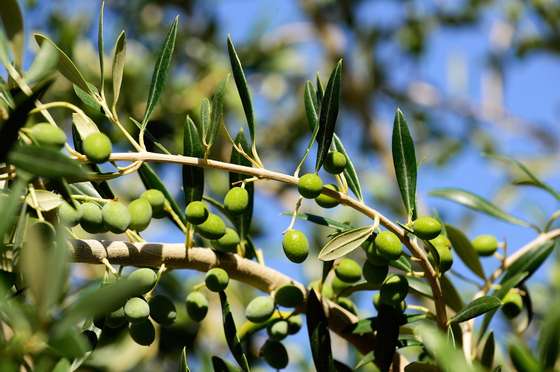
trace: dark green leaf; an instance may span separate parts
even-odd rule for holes
[[[458,323],[463,322],[481,315],[497,308],[501,306],[501,300],[496,297],[492,296],[484,296],[476,299],[469,303],[468,305],[448,321],[451,323]]]
[[[317,73],[316,78],[316,102],[318,102],[320,106],[321,101],[322,102],[324,94],[324,90],[320,79],[319,73]]]
[[[214,372],[237,372],[241,371],[240,369],[231,363],[220,358],[216,356],[212,356],[211,360],[213,369]]]
[[[543,366],[540,365],[529,349],[521,340],[517,339],[511,339],[508,349],[510,358],[514,367],[516,371],[521,372],[541,372],[545,370]]]
[[[159,99],[165,83],[170,65],[175,44],[178,22],[178,17],[176,17],[171,26],[168,32],[159,54],[152,76],[150,88],[146,105],[146,110],[142,122],[142,128],[145,128],[156,106]]]
[[[506,270],[500,282],[505,282],[519,273],[525,272],[528,276],[523,281],[527,280],[544,262],[553,251],[554,249],[554,242],[548,241],[518,257]]]
[[[539,358],[541,363],[546,370],[553,369],[560,355],[560,312],[555,310],[560,307],[560,301],[556,300],[550,307],[550,310],[545,312],[545,315],[538,336],[538,344]]]
[[[312,132],[312,134],[309,140],[303,156],[299,163],[297,167],[298,171],[301,168],[308,156],[313,145],[315,141],[319,130],[318,119],[318,111],[317,102],[313,100],[315,99],[315,94],[314,89],[310,81],[307,80],[304,93],[304,100],[307,119],[308,124]]]
[[[360,182],[354,165],[350,157],[338,136],[335,133],[333,136],[334,146],[336,150],[344,154],[347,160],[347,164],[345,168],[343,173],[347,181],[349,188],[360,201],[363,201],[363,197]]]
[[[327,324],[327,319],[325,315],[324,310],[315,290],[310,290],[308,297],[306,311],[306,317],[308,333],[310,342],[313,360],[317,371],[333,372],[336,371],[332,356],[330,336]]]
[[[487,200],[482,198],[479,196],[465,190],[454,188],[442,188],[430,192],[430,195],[450,200],[474,210],[479,211],[490,216],[515,224],[525,226],[529,226],[529,223],[511,215],[505,212]]]
[[[86,109],[86,112],[90,113],[101,114],[102,110],[101,106],[95,98],[88,92],[86,92],[76,85],[72,85],[76,94],[80,100],[84,105]],[[88,83],[91,92],[95,92],[96,88],[92,84]]]
[[[485,279],[485,275],[478,255],[474,249],[470,241],[462,231],[446,223],[445,227],[447,234],[453,248],[465,265],[475,274],[480,278]]]
[[[308,213],[297,213],[296,216],[298,219],[311,222],[319,225],[334,228],[338,230],[347,230],[352,228],[352,226],[346,223],[340,222],[330,218],[312,214]],[[282,212],[283,215],[291,216],[293,212]]]
[[[403,254],[396,260],[389,261],[389,265],[405,272],[411,272],[412,270],[412,265],[410,259],[407,255]]]
[[[226,88],[228,80],[227,76],[219,85],[214,94],[212,98],[211,110],[210,117],[210,124],[208,128],[208,132],[203,136],[206,140],[206,144],[208,147],[207,152],[214,143],[221,127],[223,114],[223,101]]]
[[[76,160],[71,159],[57,150],[33,145],[18,146],[9,154],[8,161],[19,169],[24,170],[34,175],[48,178],[71,177],[86,177],[86,173],[84,169]]]
[[[61,74],[74,84],[81,88],[84,91],[92,93],[85,79],[81,73],[72,61],[65,52],[60,49],[55,43],[46,36],[38,33],[34,35],[36,42],[42,47],[45,42],[49,44],[56,49],[59,55],[58,64],[58,69]]]
[[[416,205],[417,164],[416,159],[414,144],[408,128],[408,126],[403,114],[400,109],[397,109],[394,120],[392,135],[392,152],[395,172],[402,199],[409,218],[415,219],[417,214]]]
[[[2,2],[2,7],[0,11],[0,17],[4,26],[4,29],[10,42],[15,58],[16,66],[22,66],[24,51],[24,23],[20,7],[17,0],[6,0]]]
[[[28,180],[19,176],[18,178],[11,188],[10,194],[6,196],[0,197],[0,209],[5,216],[0,220],[0,247],[2,251],[4,247],[4,237],[11,227],[17,215],[19,209],[22,203],[22,196],[26,194]]]
[[[337,119],[339,108],[341,81],[342,67],[342,60],[340,60],[335,67],[329,79],[323,98],[321,102],[319,118],[319,129],[317,135],[318,146],[315,170],[318,171],[321,167],[330,149]]]
[[[189,165],[183,165],[182,170],[183,188],[186,204],[196,200],[202,200],[204,189],[204,172],[203,168]],[[201,140],[198,131],[194,122],[187,115],[184,125],[183,150],[183,155],[201,158],[204,152]]]
[[[336,371],[339,372],[351,372],[354,370],[345,364],[337,360],[334,360],[334,366]]]
[[[235,359],[240,366],[244,371],[249,371],[250,369],[245,355],[241,344],[237,335],[237,332],[235,324],[225,292],[221,291],[219,294],[221,303],[223,323],[225,336],[227,344]]]
[[[234,78],[236,85],[242,104],[246,118],[253,147],[255,143],[255,122],[251,96],[241,62],[236,51],[233,43],[230,37],[228,35],[227,44],[229,57]]]
[[[52,372],[68,372],[72,371],[70,362],[66,359],[60,359],[54,367]]]
[[[126,35],[123,30],[119,35],[114,48],[114,53],[112,67],[113,94],[113,108],[115,107],[119,99],[122,82],[124,68],[126,57]]]
[[[250,182],[244,185],[249,195],[249,204],[245,211],[240,215],[232,216],[232,219],[239,232],[240,236],[242,240],[248,236],[253,214],[254,200],[254,184]],[[230,157],[230,163],[252,167],[252,165],[250,161],[243,156],[233,147]],[[235,144],[241,148],[247,153],[249,153],[249,146],[242,131],[240,131],[234,139]],[[237,173],[229,172],[229,183],[231,188],[235,184],[239,186],[237,183],[245,179],[250,178],[249,176]]]
[[[493,332],[490,332],[485,342],[480,359],[481,365],[489,369],[491,369],[494,363],[495,345],[494,335]]]
[[[413,292],[420,295],[428,298],[432,298],[433,296],[432,291],[430,285],[423,280],[419,278],[413,277],[407,277],[407,280],[409,284],[409,289]]]
[[[323,261],[330,261],[341,257],[351,252],[362,245],[361,244],[365,242],[372,233],[375,228],[372,226],[366,226],[358,228],[350,229],[342,232],[336,235],[330,240],[325,245],[318,254],[318,258]]]
[[[190,370],[188,366],[187,353],[186,347],[183,347],[180,358],[180,362],[178,372],[190,372]]]
[[[463,309],[464,305],[463,301],[459,293],[451,281],[447,277],[446,275],[442,275],[441,280],[442,292],[444,300],[447,306],[448,306],[456,312],[458,312]]]
[[[374,354],[375,364],[379,367],[381,371],[388,371],[393,359],[398,343],[399,329],[403,322],[403,316],[401,312],[393,306],[389,306],[384,304],[380,304],[378,310],[377,320],[375,323],[376,338],[375,336]]]

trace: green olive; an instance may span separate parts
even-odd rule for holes
[[[66,142],[66,136],[63,130],[56,126],[52,125],[48,123],[40,123],[33,126],[30,131],[30,135],[34,141],[36,141],[38,145],[58,149],[62,148]]]
[[[75,208],[68,203],[64,201],[58,208],[58,215],[61,222],[65,225],[69,227],[75,226],[80,222],[82,215],[82,210],[81,205],[77,204]]]
[[[354,283],[360,280],[362,276],[362,269],[356,261],[349,258],[343,258],[337,262],[334,266],[336,277],[343,281],[347,283]]]
[[[303,322],[301,315],[297,314],[298,315],[294,315],[290,316],[287,320],[288,324],[288,334],[292,335],[298,333],[302,326]]]
[[[323,183],[320,177],[315,173],[309,173],[300,177],[298,183],[298,190],[301,196],[308,199],[313,199],[320,195],[323,187]]]
[[[206,221],[207,217],[208,219],[209,212],[204,202],[200,201],[192,201],[186,206],[185,212],[186,220],[190,223],[194,225],[198,225]]]
[[[283,344],[278,341],[268,339],[262,347],[260,351],[265,360],[272,368],[277,369],[284,369],[288,365],[289,361],[288,353]]]
[[[440,222],[436,219],[428,216],[423,216],[425,217],[420,217],[414,221],[413,220],[412,227],[415,235],[424,240],[430,240],[435,238],[441,233],[442,227]]]
[[[486,234],[487,235],[480,235],[473,239],[472,244],[473,247],[479,256],[483,256],[484,257],[488,256],[492,256],[496,251],[498,247],[498,243],[495,236]]]
[[[280,306],[286,307],[293,308],[303,305],[305,299],[304,294],[301,289],[297,286],[290,284],[286,284],[277,290],[274,295],[275,302]]]
[[[172,324],[176,318],[176,309],[174,304],[171,299],[166,296],[162,295],[156,295],[149,300],[149,305],[150,317],[159,324],[164,326],[168,326]]]
[[[102,163],[108,160],[111,154],[112,150],[112,144],[109,138],[104,134],[100,132],[96,132],[87,136],[83,142],[83,149],[84,153],[91,162],[98,163]]]
[[[382,284],[388,273],[388,266],[386,265],[383,266],[379,265],[375,265],[370,262],[366,260],[362,268],[362,272],[364,277],[369,284],[378,286]]]
[[[350,298],[346,297],[338,297],[337,300],[337,304],[351,313],[356,315],[357,314],[357,310],[355,305]]]
[[[344,290],[352,285],[352,284],[341,280],[335,275],[332,280],[331,283],[332,290],[335,294],[339,294]]]
[[[516,317],[522,312],[523,308],[523,301],[521,295],[517,289],[510,289],[507,293],[502,300],[502,305],[501,309],[505,316],[511,319]]]
[[[125,232],[128,228],[130,224],[131,219],[129,211],[127,207],[123,204],[119,202],[114,201],[110,201],[103,206],[102,211],[103,221],[108,230],[114,233],[119,234]]]
[[[188,314],[190,318],[197,322],[202,321],[206,316],[208,312],[208,301],[206,297],[202,293],[197,291],[192,291],[186,298],[186,309]]]
[[[287,321],[283,320],[279,320],[271,324],[267,327],[267,332],[269,336],[272,340],[280,341],[287,337],[289,325]]]
[[[247,208],[249,204],[249,195],[246,189],[241,187],[234,187],[229,190],[225,196],[224,201],[224,208],[232,214],[237,215],[243,213]]]
[[[332,151],[327,154],[323,166],[326,171],[332,174],[339,174],[343,172],[347,164],[347,159],[345,155],[341,152],[337,151]]]
[[[226,271],[220,268],[211,268],[207,273],[205,277],[205,283],[207,288],[211,291],[216,292],[220,292],[226,289],[228,285],[229,281],[229,276]]]
[[[148,292],[155,286],[157,279],[157,274],[152,269],[146,268],[137,269],[128,275],[127,280],[132,281],[137,285],[138,290],[136,294],[139,296],[144,294]]]
[[[150,307],[146,301],[142,298],[138,297],[133,297],[126,302],[124,308],[125,315],[128,321],[135,322],[147,319],[150,314]]]
[[[141,197],[147,200],[150,204],[152,209],[152,213],[154,218],[161,218],[165,216],[164,205],[165,207],[165,197],[163,193],[159,190],[155,189],[149,189],[142,193]]]
[[[323,193],[320,194],[320,195],[315,198],[315,202],[320,206],[323,208],[332,208],[336,207],[339,203],[337,199],[334,198]],[[334,191],[338,191],[338,187],[336,185],[332,184],[328,184],[324,186],[326,188]]]
[[[387,266],[389,261],[386,257],[381,254],[379,250],[375,244],[374,239],[368,238],[365,243],[362,244],[362,248],[363,248],[365,252],[367,257],[367,261],[373,265],[380,266]]]
[[[392,232],[388,231],[381,231],[375,238],[374,242],[377,249],[380,254],[388,260],[394,260],[398,259],[401,255],[403,251],[402,244],[400,240],[397,235]]]
[[[83,229],[89,233],[93,234],[98,233],[105,231],[105,227],[103,223],[103,217],[101,209],[97,204],[90,202],[85,202],[81,206],[82,215],[80,219],[80,224]]]
[[[220,238],[216,241],[214,245],[219,249],[225,252],[236,252],[237,247],[240,242],[240,238],[237,232],[233,228],[226,227],[225,234]]]
[[[128,206],[128,210],[130,217],[130,229],[139,232],[145,230],[148,226],[151,220],[152,216],[152,209],[150,203],[144,198],[140,198],[132,201]]]
[[[205,221],[201,224],[197,226],[197,232],[203,237],[210,240],[218,240],[226,234],[226,227],[224,222],[218,215],[210,213]]]
[[[442,273],[448,271],[452,267],[453,261],[453,257],[451,247],[451,243],[448,238],[444,235],[440,235],[434,239],[430,240],[430,242],[435,249],[437,253],[439,258],[438,263],[439,271]]]
[[[372,298],[372,302],[375,308],[379,311],[380,307],[381,304],[395,308],[403,312],[406,310],[407,306],[406,302],[404,300],[398,303],[391,303],[381,302],[381,297],[380,293],[375,293]]]
[[[289,260],[295,263],[302,263],[307,257],[309,252],[309,248],[308,241],[304,233],[298,230],[292,229],[285,232],[283,239],[282,246],[285,254]]]
[[[274,302],[271,296],[260,296],[253,299],[247,306],[245,311],[245,315],[248,320],[254,323],[261,323],[269,319],[272,315],[275,309]]]
[[[406,297],[408,293],[409,288],[407,279],[403,275],[397,274],[392,274],[385,279],[380,289],[380,301],[388,305],[394,306],[401,303]]]
[[[145,320],[133,323],[131,323],[129,329],[129,333],[132,339],[138,344],[144,346],[148,346],[152,344],[155,339],[155,329],[153,325],[149,319],[145,319]]]

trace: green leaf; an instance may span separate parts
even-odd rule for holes
[[[545,370],[539,363],[528,348],[521,340],[515,338],[510,341],[508,349],[510,358],[514,367],[516,371],[521,372],[541,372]]]
[[[217,356],[212,356],[211,360],[213,369],[214,372],[239,372],[240,370],[238,367],[229,362],[222,359]]]
[[[244,371],[249,371],[250,369],[245,355],[241,344],[237,335],[237,332],[233,316],[230,310],[230,306],[226,295],[224,291],[219,292],[221,306],[222,310],[222,314],[225,337],[229,348],[237,362]]]
[[[138,170],[138,173],[146,189],[156,189],[162,192],[173,210],[179,217],[183,223],[186,223],[185,216],[184,218],[183,212],[175,200],[167,189],[165,185],[151,166],[146,163],[143,163]],[[180,229],[181,227],[173,220],[175,219],[170,218]]]
[[[209,100],[205,97],[201,100],[200,111],[200,119],[202,136],[202,140],[203,144],[208,144],[208,139],[207,137],[209,133],[210,125],[211,105]]]
[[[241,238],[243,240],[248,236],[252,220],[254,203],[254,182],[245,183],[245,188],[249,196],[249,201],[248,206],[241,215],[232,216],[232,220],[237,228]],[[232,148],[229,163],[252,167],[252,163],[238,152],[235,148]],[[242,130],[241,130],[234,139],[234,143],[241,148],[247,153],[249,153],[249,146]],[[233,172],[229,172],[229,184],[231,188],[235,184],[241,181],[251,177],[249,176]]]
[[[81,88],[84,91],[93,94],[90,90],[88,83],[72,61],[65,52],[60,49],[53,41],[46,36],[37,32],[34,36],[37,42],[41,48],[44,43],[49,44],[57,50],[59,56],[58,63],[58,69],[61,74],[74,84]]]
[[[297,167],[298,171],[302,167],[309,154],[314,142],[315,142],[319,128],[317,112],[318,112],[317,102],[315,100],[315,94],[314,89],[310,81],[307,81],[305,86],[304,99],[306,113],[307,117],[307,121],[312,133],[305,150],[304,155],[300,161]]]
[[[227,76],[219,85],[214,94],[212,98],[211,111],[210,116],[210,120],[208,130],[203,137],[206,139],[207,151],[209,151],[211,147],[214,143],[219,132],[222,123],[223,113],[223,101],[226,88],[228,80]]]
[[[0,219],[0,247],[2,251],[4,247],[4,237],[11,227],[16,217],[21,205],[21,197],[26,193],[28,179],[19,176],[11,188],[10,194],[6,196],[0,197],[0,209],[4,215],[4,218]]]
[[[24,22],[20,8],[17,0],[4,0],[2,3],[2,7],[0,11],[0,17],[4,26],[4,29],[9,40],[15,57],[15,65],[21,67],[23,63],[24,47]]]
[[[123,74],[126,58],[126,35],[123,30],[119,35],[116,42],[114,49],[114,53],[112,67],[113,94],[113,108],[115,108],[119,98],[122,82]]]
[[[236,51],[230,36],[228,36],[227,43],[229,57],[233,75],[242,104],[246,118],[253,147],[256,142],[255,135],[255,122],[251,96],[241,62]]]
[[[339,230],[347,230],[352,228],[352,226],[346,223],[340,222],[330,218],[308,213],[297,213],[295,218],[302,220],[314,223],[319,225],[333,228]],[[292,212],[282,212],[282,214],[288,216],[292,216]]]
[[[68,372],[72,371],[70,362],[66,359],[60,359],[54,367],[52,371],[53,372]]]
[[[475,274],[482,279],[485,279],[485,274],[478,255],[474,249],[470,241],[462,231],[451,225],[445,224],[445,230],[453,248],[465,265]]]
[[[442,288],[442,292],[444,300],[447,306],[448,306],[456,312],[458,312],[463,309],[464,305],[463,301],[459,293],[451,281],[447,277],[446,275],[442,275],[440,280]]]
[[[541,363],[546,370],[553,370],[556,363],[560,355],[560,334],[558,331],[560,328],[560,312],[552,310],[554,311],[546,311],[538,336],[538,344],[539,358]],[[556,300],[549,309],[557,309],[560,305],[560,301]]]
[[[476,299],[468,304],[468,305],[448,321],[451,323],[458,323],[463,322],[481,315],[497,308],[501,306],[501,300],[496,297],[492,296],[484,296]]]
[[[19,169],[24,170],[34,175],[49,178],[72,177],[82,178],[87,176],[83,167],[75,160],[71,159],[57,150],[49,148],[32,145],[19,145],[9,154],[8,161]]]
[[[315,170],[318,171],[321,167],[330,149],[333,137],[334,131],[339,109],[340,91],[342,68],[342,60],[340,60],[335,67],[329,79],[323,98],[321,102],[319,118],[319,129],[317,135],[318,146]]]
[[[366,226],[364,227],[356,228],[347,230],[335,235],[332,239],[328,241],[318,254],[318,258],[323,261],[330,261],[341,257],[351,252],[362,245],[361,244],[365,242],[374,230],[374,226]]]
[[[202,200],[204,189],[204,172],[203,168],[189,165],[182,165],[182,171],[183,189],[185,197],[185,203],[187,204],[196,200]],[[183,155],[194,157],[202,157],[204,152],[198,131],[195,124],[188,115],[187,115],[184,125],[183,150]]]
[[[519,273],[527,273],[527,277],[522,281],[525,281],[539,268],[554,250],[554,242],[548,241],[533,249],[532,249],[516,259],[506,270],[500,282],[504,282],[510,279]]]
[[[324,90],[320,79],[319,73],[317,71],[316,78],[316,100],[318,103],[322,102],[324,94]]]
[[[24,78],[28,84],[35,83],[42,80],[56,71],[59,59],[59,55],[57,49],[50,43],[43,43],[36,55],[30,67],[25,74]]]
[[[322,305],[315,290],[311,290],[308,295],[306,311],[306,317],[308,333],[314,364],[317,371],[334,372],[336,371],[332,356],[331,343],[329,331],[327,324],[327,319]]]
[[[430,192],[430,195],[450,200],[474,210],[479,211],[490,216],[515,224],[523,226],[530,226],[530,224],[522,220],[507,213],[496,206],[489,201],[479,196],[465,190],[454,188],[442,188]]]
[[[157,60],[153,73],[150,88],[146,105],[146,110],[142,122],[142,128],[145,128],[151,115],[155,108],[159,99],[165,83],[170,65],[176,38],[178,23],[178,15],[173,22],[168,32]]]
[[[190,370],[188,366],[187,353],[186,347],[183,347],[180,358],[180,362],[178,372],[190,372]]]
[[[63,203],[62,199],[59,195],[47,190],[40,189],[35,191],[35,196],[33,199],[30,194],[26,198],[26,202],[30,207],[46,212],[57,208]]]
[[[350,157],[338,136],[335,133],[333,136],[334,145],[335,149],[345,155],[347,160],[347,164],[345,168],[343,173],[347,181],[349,188],[360,201],[363,201],[363,197],[360,182],[354,165]]]
[[[480,359],[481,365],[489,369],[491,369],[494,363],[495,345],[494,333],[490,332],[485,342],[481,355]]]
[[[98,102],[90,93],[83,90],[79,87],[77,85],[73,85],[73,89],[77,96],[84,105],[88,113],[102,114],[102,110],[101,106]],[[91,92],[95,92],[98,90],[92,84],[88,83]]]
[[[392,153],[395,172],[402,199],[409,218],[416,219],[417,212],[416,207],[416,193],[417,171],[417,165],[414,144],[408,128],[408,126],[403,114],[400,109],[397,109],[394,120],[392,136]]]

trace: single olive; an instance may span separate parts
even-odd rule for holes
[[[324,169],[328,172],[332,174],[338,174],[343,172],[347,164],[347,159],[345,155],[341,152],[337,151],[330,151],[327,155],[323,164]]]
[[[370,261],[366,260],[362,267],[362,272],[364,277],[369,284],[378,286],[382,284],[388,273],[388,265],[380,266],[382,265],[373,265]]]
[[[80,219],[80,224],[83,229],[89,233],[93,234],[98,233],[105,231],[105,227],[103,223],[103,217],[101,209],[97,204],[90,202],[85,202],[81,206],[82,215]]]
[[[399,258],[403,251],[402,244],[400,240],[397,235],[390,231],[382,231],[375,237],[374,242],[377,249],[380,254],[388,260],[395,260]]]
[[[373,265],[380,266],[387,266],[389,261],[386,257],[382,255],[378,249],[375,244],[374,239],[368,238],[362,245],[367,257],[367,261]]]
[[[237,232],[233,229],[229,227],[226,227],[225,233],[222,237],[215,241],[215,246],[219,249],[226,252],[236,252],[237,247],[240,242],[240,238]]]
[[[253,299],[247,306],[245,310],[245,315],[248,320],[254,323],[261,323],[269,319],[272,315],[275,309],[274,300],[269,296],[260,296]]]
[[[320,206],[323,208],[332,208],[336,207],[339,203],[338,200],[332,197],[325,194],[326,193],[321,193],[320,195],[315,198],[315,202]],[[328,184],[324,186],[326,188],[334,191],[338,191],[338,187],[336,185],[332,184]]]
[[[346,297],[338,297],[337,300],[337,304],[343,308],[354,314],[357,314],[357,310],[355,305],[350,298]]]
[[[344,290],[352,285],[352,284],[341,280],[336,275],[332,278],[331,285],[333,293],[338,294],[339,294]]]
[[[349,258],[344,258],[335,263],[334,268],[336,277],[343,281],[347,283],[354,283],[360,280],[362,276],[362,269],[358,263],[354,260]]]
[[[393,304],[384,302],[381,302],[381,297],[380,293],[375,293],[372,297],[372,302],[376,310],[380,311],[380,306],[381,304],[395,308],[403,312],[406,310],[407,306],[406,302],[404,300],[398,303]]]
[[[209,212],[204,202],[200,201],[192,201],[186,206],[185,212],[186,220],[190,223],[194,225],[198,225],[204,222],[208,218]]]
[[[423,216],[413,221],[412,226],[415,235],[424,240],[430,240],[436,238],[441,232],[442,228],[441,224],[437,219],[427,216]]]
[[[274,340],[279,341],[283,340],[288,334],[288,330],[289,326],[287,321],[283,320],[279,320],[271,324],[267,327],[267,332],[270,338]]]
[[[301,289],[297,286],[290,284],[286,284],[277,290],[274,295],[275,302],[280,306],[286,307],[293,308],[303,305],[305,299],[304,294]]]
[[[149,346],[154,342],[155,338],[155,329],[153,325],[149,319],[145,319],[141,321],[130,324],[129,329],[129,333],[132,339],[138,344],[142,346]]]
[[[168,297],[163,295],[156,295],[149,300],[149,305],[150,317],[159,324],[164,326],[168,326],[172,324],[175,320],[177,315],[175,305],[172,300]]]
[[[453,257],[451,247],[451,243],[448,238],[444,235],[440,235],[434,239],[430,240],[430,242],[435,249],[437,253],[439,258],[438,263],[439,271],[443,273],[447,271],[452,267],[453,261]]]
[[[289,361],[288,353],[283,344],[278,341],[268,339],[262,347],[260,351],[265,360],[272,368],[277,369],[284,369],[288,365]]]
[[[320,291],[320,280],[315,280],[311,282],[310,282],[308,286],[308,290],[314,289],[324,297],[330,299],[334,298],[335,294],[333,290],[333,288],[330,282],[325,282],[322,286]],[[343,283],[339,279],[335,278],[338,282]]]
[[[302,326],[303,322],[301,315],[297,314],[298,315],[294,315],[290,316],[287,320],[288,324],[288,334],[292,335],[298,333]]]
[[[388,305],[394,306],[398,304],[405,299],[409,288],[407,279],[403,275],[397,274],[392,274],[385,279],[380,289],[380,301]]]
[[[104,134],[100,132],[96,132],[87,136],[84,140],[82,145],[84,153],[91,162],[98,163],[102,163],[108,160],[111,154],[112,150],[112,144],[109,138]]]
[[[166,199],[164,195],[160,190],[154,189],[150,189],[142,192],[141,198],[146,199],[150,203],[152,210],[152,214],[154,218],[161,218],[165,216],[165,212],[164,208]]]
[[[66,136],[63,130],[56,126],[52,125],[48,123],[38,123],[32,127],[30,131],[30,135],[34,141],[36,141],[38,145],[58,149],[62,148],[66,142]]]
[[[523,301],[521,296],[518,290],[514,289],[510,289],[507,293],[502,300],[502,305],[501,309],[505,316],[511,319],[516,317],[522,312],[523,308]]]
[[[103,206],[102,211],[103,221],[108,230],[114,233],[119,234],[125,232],[128,228],[130,224],[131,219],[129,211],[127,207],[123,204],[119,202],[115,201],[110,201]]]
[[[147,319],[150,314],[150,307],[144,299],[140,297],[132,297],[125,303],[124,308],[125,315],[128,321],[135,322]]]
[[[75,208],[68,203],[64,201],[58,208],[58,215],[61,222],[65,225],[69,227],[75,226],[80,222],[82,215],[82,209],[80,204],[77,204]]]
[[[246,189],[241,187],[232,187],[226,194],[224,200],[224,208],[232,214],[237,215],[243,213],[247,208],[249,204],[249,195]]]
[[[202,321],[206,316],[208,312],[208,301],[206,297],[201,292],[197,291],[192,291],[194,292],[189,293],[186,299],[186,309],[188,314],[190,318],[197,322]]]
[[[129,229],[139,232],[144,230],[148,227],[152,217],[152,208],[149,202],[144,198],[139,198],[129,203],[128,207],[128,211],[130,216],[130,222]]]
[[[282,246],[285,254],[289,260],[295,263],[302,263],[307,257],[309,252],[309,248],[308,241],[304,233],[298,230],[290,229],[284,235],[282,242]]]
[[[207,288],[211,291],[216,292],[220,292],[226,289],[228,285],[229,281],[229,276],[226,271],[221,268],[211,268],[207,273],[205,277],[205,283]]]
[[[498,247],[498,243],[496,237],[492,235],[484,234],[486,235],[480,235],[473,239],[472,244],[473,247],[479,256],[483,256],[484,257],[488,256],[492,256],[496,251]]]
[[[128,275],[127,280],[132,281],[136,284],[138,289],[136,293],[139,296],[144,294],[148,292],[153,288],[156,283],[157,279],[157,274],[152,269],[146,268],[137,269]]]
[[[226,232],[226,227],[224,222],[218,215],[210,213],[205,221],[201,224],[197,226],[197,232],[203,237],[210,240],[217,240],[224,236]]]
[[[320,195],[323,187],[323,183],[320,177],[315,173],[309,173],[300,177],[298,183],[298,190],[301,196],[308,199],[314,199]]]

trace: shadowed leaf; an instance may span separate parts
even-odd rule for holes
[[[372,225],[363,227],[346,230],[336,235],[326,243],[319,253],[318,258],[323,261],[331,261],[341,257],[351,252],[362,245],[361,244],[365,242],[375,229]]]
[[[485,279],[485,275],[478,255],[474,249],[470,241],[462,231],[446,223],[445,227],[447,234],[453,248],[465,265],[475,274],[482,279]]]
[[[312,355],[315,367],[319,371],[332,372],[336,371],[332,356],[330,336],[327,325],[327,321],[323,307],[314,289],[309,294],[307,302],[306,315],[308,333],[311,347]]]
[[[460,323],[479,316],[492,310],[496,309],[501,306],[501,300],[496,297],[492,296],[483,296],[472,301],[468,305],[448,321],[451,323]]]
[[[219,293],[222,312],[223,323],[225,336],[227,344],[235,359],[244,371],[249,371],[250,369],[248,364],[247,359],[243,351],[242,346],[237,335],[237,332],[235,324],[225,292],[221,291]]]

